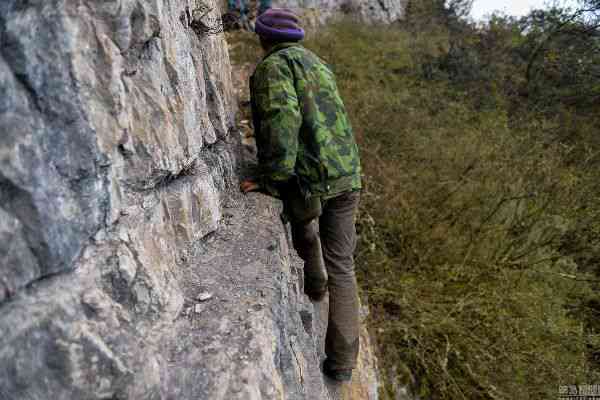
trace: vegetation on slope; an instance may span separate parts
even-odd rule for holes
[[[410,4],[408,22],[393,29],[342,23],[317,34],[306,44],[332,65],[361,145],[366,184],[359,223],[361,240],[357,260],[361,284],[372,309],[370,324],[379,344],[385,399],[392,399],[397,385],[407,385],[424,399],[556,399],[560,386],[598,382],[600,283],[600,190],[598,173],[600,148],[600,43],[594,14],[557,9],[535,12],[521,20],[498,15],[479,28],[461,18],[461,3],[446,4],[433,0]],[[256,59],[256,47],[241,46],[235,58]]]

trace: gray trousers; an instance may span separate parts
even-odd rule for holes
[[[336,197],[322,201],[322,213],[320,217],[307,222],[292,222],[292,237],[294,246],[300,256],[305,262],[305,284],[317,284],[322,281],[324,273],[320,272],[324,266],[328,279],[329,301],[329,314],[325,345],[325,352],[334,369],[346,369],[355,368],[359,347],[359,302],[353,255],[356,245],[355,215],[360,197],[359,191],[345,192]]]

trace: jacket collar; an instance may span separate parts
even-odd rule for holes
[[[290,47],[297,46],[302,46],[297,42],[283,42],[277,44],[270,49],[263,58],[263,60],[264,60],[272,54],[280,50]]]

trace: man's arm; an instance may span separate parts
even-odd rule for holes
[[[298,147],[298,138],[302,120],[292,72],[286,62],[282,58],[276,61],[269,60],[266,64],[259,67],[255,76],[252,97],[260,126],[256,130],[256,138],[258,153],[259,165],[261,173],[257,180],[258,185],[269,194],[279,197],[278,188],[294,176]]]

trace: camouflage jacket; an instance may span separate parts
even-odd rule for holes
[[[282,43],[275,46],[263,59],[250,79],[252,114],[258,153],[260,173],[259,182],[263,190],[275,197],[281,197],[277,187],[293,178],[297,180],[305,197],[314,196],[328,197],[346,191],[361,188],[361,169],[357,144],[331,69],[318,56],[296,43]]]

